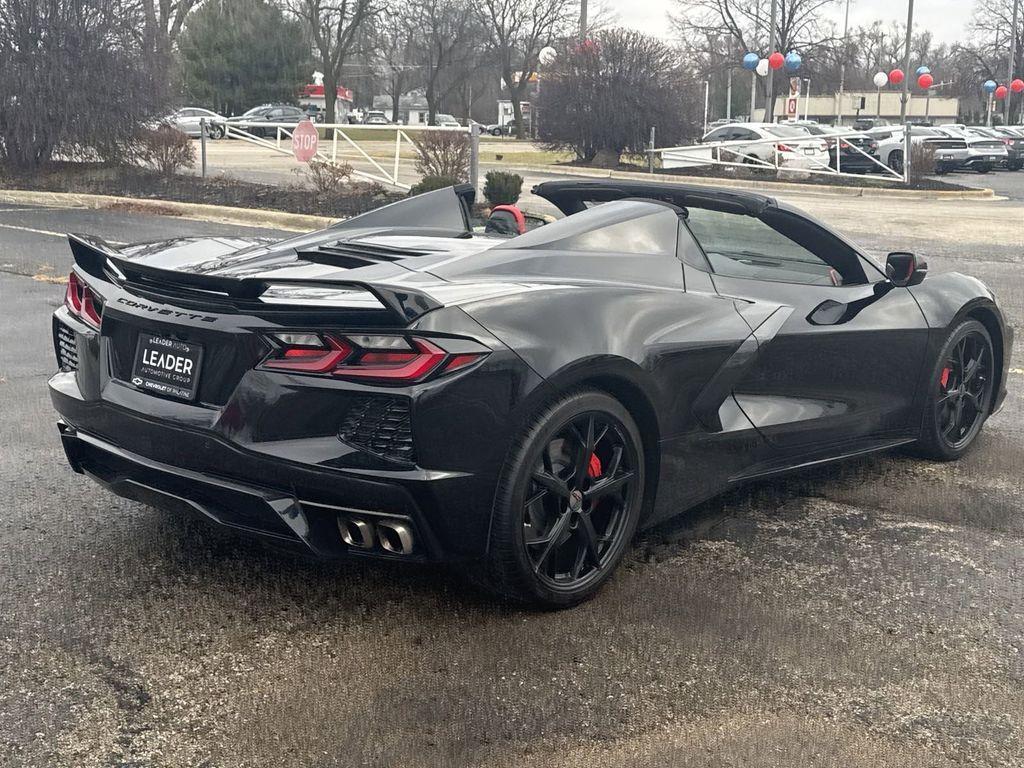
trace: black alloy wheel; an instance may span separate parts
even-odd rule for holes
[[[969,320],[959,325],[950,335],[939,356],[930,386],[928,407],[918,448],[920,453],[939,460],[953,460],[963,455],[977,437],[990,411],[996,376],[995,356],[991,339],[986,328],[979,321]]]
[[[592,596],[619,563],[635,532],[643,499],[644,473],[640,434],[632,417],[618,401],[602,392],[586,391],[572,393],[542,411],[531,423],[516,443],[496,495],[488,584],[503,594],[518,600],[555,607],[574,605]]]
[[[904,159],[902,150],[895,150],[889,154],[888,165],[891,170],[897,173],[903,173],[904,167]]]

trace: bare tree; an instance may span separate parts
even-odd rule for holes
[[[401,96],[421,82],[421,69],[416,59],[416,33],[411,4],[408,0],[389,3],[378,18],[374,29],[375,68],[382,82],[385,93],[392,99],[392,122],[398,122]]]
[[[490,46],[494,53],[512,103],[518,138],[525,138],[526,134],[522,114],[522,104],[531,80],[536,73],[540,51],[562,35],[571,34],[577,17],[578,7],[576,3],[563,0],[481,0],[477,5],[483,26],[487,32]]]
[[[411,0],[409,18],[412,23],[428,107],[430,124],[434,125],[441,101],[455,91],[470,74],[470,69],[463,65],[473,58],[474,50],[479,48],[482,41],[478,20],[473,11],[475,4],[472,0]]]
[[[306,25],[313,43],[317,65],[322,73],[325,93],[325,120],[329,123],[336,123],[336,110],[337,88],[346,62],[358,51],[360,41],[366,38],[366,27],[379,11],[377,0],[292,0],[292,10]]]
[[[761,0],[676,0],[677,11],[672,17],[672,24],[681,39],[708,60],[715,60],[719,65],[732,66],[733,62],[724,62],[721,53],[725,45],[724,41],[731,39],[738,49],[766,54],[770,38],[770,4]],[[776,19],[776,50],[783,52],[797,49],[807,60],[832,48],[839,42],[833,24],[825,20],[827,13],[840,0],[778,0],[778,15]],[[774,78],[773,84],[776,92],[784,78]]]
[[[165,55],[169,54],[183,29],[185,19],[202,0],[139,0],[144,21],[143,32],[146,48],[151,51]]]

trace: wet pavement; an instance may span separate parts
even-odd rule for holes
[[[934,464],[893,452],[754,485],[713,500],[640,537],[623,568],[596,599],[576,610],[537,614],[496,603],[441,568],[369,564],[316,564],[222,530],[111,496],[65,466],[44,382],[54,369],[48,314],[60,304],[71,255],[59,232],[86,231],[119,241],[254,230],[132,213],[3,206],[0,215],[0,486],[6,490],[0,536],[0,765],[89,767],[578,766],[1014,766],[1024,764],[1024,357],[1018,342],[1006,408],[989,422],[974,451],[956,464]],[[806,206],[878,254],[909,247],[928,257],[933,272],[956,270],[977,275],[995,288],[1013,325],[1024,321],[1024,207],[1003,203],[904,203],[806,198]]]

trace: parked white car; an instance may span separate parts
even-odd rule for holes
[[[920,126],[911,126],[911,144],[923,144],[932,148],[934,153],[935,172],[941,174],[965,167],[969,158],[969,153],[966,140],[939,129]],[[866,133],[876,139],[878,143],[877,153],[880,160],[893,170],[902,174],[904,166],[904,157],[905,127],[897,125],[893,125],[872,129]]]
[[[702,138],[700,143],[714,145],[720,148],[720,153],[732,152],[739,162],[756,166],[765,163],[791,169],[827,170],[829,166],[829,155],[827,142],[818,137],[811,136],[803,129],[788,125],[765,123],[731,123],[711,130]]]
[[[207,136],[212,139],[218,139],[224,136],[226,118],[218,113],[203,108],[193,107],[186,107],[180,109],[164,118],[162,122],[171,126],[191,137],[199,137],[201,133],[201,122],[204,117],[206,121]]]
[[[968,158],[964,165],[980,173],[986,173],[995,168],[1008,163],[1008,149],[1002,139],[989,135],[986,130],[959,124],[947,124],[939,127],[951,134],[962,138],[967,142],[968,152]]]

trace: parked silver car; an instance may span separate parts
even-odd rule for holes
[[[208,138],[217,139],[224,137],[226,117],[207,109],[196,107],[183,107],[165,118],[163,122],[173,127],[191,137],[200,137],[202,121],[205,117]]]

